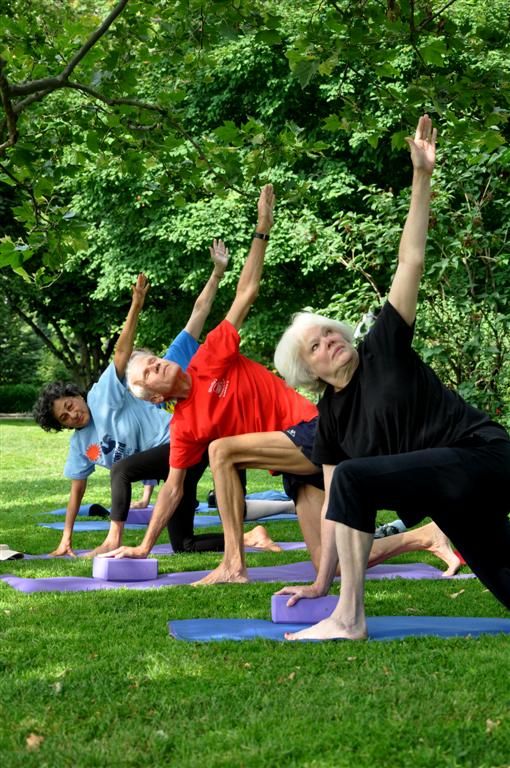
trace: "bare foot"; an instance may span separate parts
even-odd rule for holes
[[[120,546],[120,542],[111,542],[106,539],[103,543],[91,551],[81,555],[82,558],[89,559],[93,558],[97,555],[107,553],[112,551],[116,549]]]
[[[222,562],[217,568],[210,572],[207,576],[200,580],[192,583],[192,586],[198,586],[227,583],[248,583],[248,575],[245,567],[236,568],[228,567]]]
[[[448,567],[443,573],[443,577],[450,577],[455,575],[461,567],[461,560],[455,553],[448,539],[438,526],[433,522],[422,527],[422,532],[430,538],[430,542],[426,548],[430,552],[445,562]]]
[[[322,640],[335,639],[358,640],[363,640],[367,638],[366,624],[364,621],[357,625],[348,627],[331,616],[310,627],[294,633],[285,633],[285,640]]]
[[[272,540],[266,530],[262,525],[259,525],[250,531],[244,534],[244,546],[256,547],[267,551],[278,552],[283,552],[282,548]]]

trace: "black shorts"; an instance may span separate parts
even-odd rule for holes
[[[311,461],[312,450],[318,421],[318,416],[310,421],[304,421],[284,431],[284,432],[297,447],[299,447],[303,454]],[[290,473],[283,473],[282,478],[284,490],[291,499],[296,503],[299,488],[305,485],[311,485],[321,490],[324,490],[324,481],[322,468],[317,465],[317,472],[309,475],[302,475]]]

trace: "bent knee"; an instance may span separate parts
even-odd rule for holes
[[[214,441],[210,444],[208,449],[209,457],[209,461],[211,469],[223,466],[227,463],[232,463],[233,453],[231,449],[231,444],[228,438],[221,438]]]

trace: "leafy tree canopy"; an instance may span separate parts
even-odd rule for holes
[[[388,287],[407,203],[410,174],[404,139],[424,110],[432,115],[440,130],[440,150],[421,318],[425,352],[452,385],[464,387],[472,399],[493,410],[508,401],[508,335],[510,284],[508,273],[508,118],[510,111],[509,19],[506,0],[362,0],[305,0],[298,4],[265,0],[146,2],[73,2],[16,0],[0,4],[3,44],[0,61],[0,209],[4,223],[0,241],[0,269],[20,280],[17,306],[35,326],[51,328],[55,351],[77,359],[73,375],[93,378],[104,363],[122,320],[134,275],[143,268],[152,280],[151,300],[141,322],[140,339],[160,350],[184,323],[194,297],[208,274],[207,247],[213,236],[224,236],[234,255],[234,263],[214,311],[217,319],[228,305],[250,237],[258,187],[271,179],[279,201],[262,293],[243,332],[246,351],[268,362],[276,339],[291,312],[307,305],[356,320],[362,311],[380,302]]]

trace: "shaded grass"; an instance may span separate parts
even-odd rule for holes
[[[510,731],[509,638],[504,636],[469,639],[412,638],[385,643],[278,644],[265,641],[192,644],[169,639],[166,624],[170,618],[231,617],[269,618],[270,596],[278,586],[269,584],[229,585],[200,589],[185,586],[158,590],[22,594],[0,583],[0,755],[3,768],[79,766],[178,766],[183,768],[233,766],[304,766],[308,768],[388,766],[503,768],[510,765]],[[47,435],[28,423],[0,423],[1,478],[0,541],[36,553],[53,549],[61,532],[36,527],[49,509],[65,506],[68,483],[60,478],[68,437]],[[367,582],[367,607],[370,615],[407,614],[509,616],[478,581],[413,582]],[[86,560],[0,562],[0,571],[26,576],[90,575],[91,564]],[[160,557],[160,572],[209,568],[218,563],[218,554]],[[91,480],[87,500],[108,504],[108,473],[99,470]],[[250,566],[304,560],[302,551],[282,554],[249,554]],[[272,523],[269,530],[275,538],[300,540],[296,523]],[[103,532],[76,534],[75,546],[86,549],[100,542]],[[274,487],[274,481],[262,473],[249,480],[263,486]],[[43,739],[34,750],[26,745],[31,733]],[[140,541],[140,531],[126,532],[127,543]],[[209,478],[201,485],[201,499],[211,487]],[[403,559],[434,561],[424,554]]]

